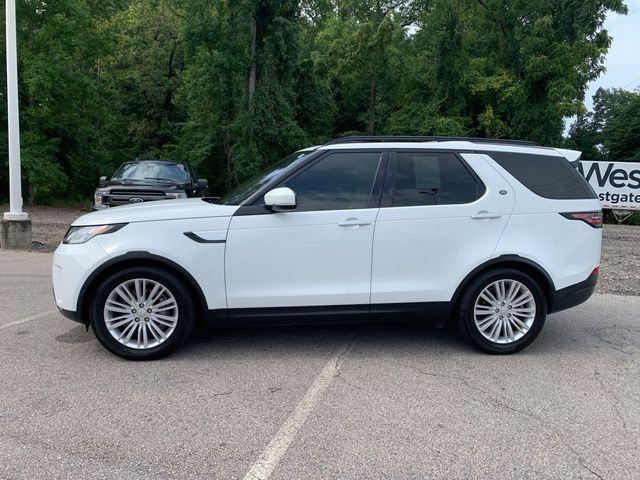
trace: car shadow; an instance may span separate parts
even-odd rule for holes
[[[353,339],[353,349],[361,357],[377,357],[383,354],[404,355],[463,356],[486,356],[464,340],[452,325],[439,328],[427,323],[389,322],[384,323],[276,326],[242,326],[226,327],[204,326],[197,329],[190,340],[169,358],[176,361],[192,361],[205,358],[231,360],[257,355],[263,358],[302,357],[325,358],[328,352]],[[616,351],[622,354],[632,354],[640,351],[640,326],[632,330],[622,325],[614,325],[604,328],[591,327],[562,312],[549,317],[539,337],[528,347],[516,356],[560,356],[598,351]],[[89,343],[96,340],[92,331],[86,331],[83,326],[77,326],[54,338],[59,342],[69,344]]]
[[[193,336],[172,358],[192,360],[199,357],[209,356],[222,357],[226,359],[240,358],[257,354],[264,357],[296,357],[300,356],[317,357],[326,357],[328,351],[341,346],[353,339],[354,349],[360,356],[379,355],[381,351],[430,351],[437,353],[475,351],[460,338],[454,328],[438,328],[428,324],[402,323],[389,323],[381,324],[331,325],[262,326],[224,327],[205,327],[197,331]]]

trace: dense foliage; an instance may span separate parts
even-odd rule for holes
[[[345,133],[469,135],[529,139],[549,144],[561,144],[564,118],[579,115],[570,141],[612,156],[638,155],[638,138],[626,140],[625,126],[634,114],[637,135],[638,95],[622,92],[602,92],[594,114],[585,115],[583,103],[586,85],[603,71],[603,59],[611,40],[602,26],[607,12],[627,12],[622,0],[100,0],[18,0],[19,55],[24,179],[29,201],[90,194],[100,174],[109,175],[120,162],[138,157],[191,161],[210,182],[212,193],[220,193],[269,163],[295,150]],[[6,128],[0,125],[0,152],[4,166],[0,171],[0,197],[7,195]],[[622,106],[625,95],[635,96],[635,105]],[[6,126],[6,110],[2,110],[0,121]]]
[[[599,89],[594,96],[594,107],[593,112],[584,113],[578,116],[570,131],[569,145],[583,151],[583,157],[598,160],[625,160],[640,161],[640,90],[633,92],[617,89],[607,90]]]

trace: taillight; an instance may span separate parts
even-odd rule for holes
[[[584,222],[595,228],[602,228],[603,224],[603,216],[602,211],[593,211],[591,212],[577,212],[559,213],[564,217],[568,219],[575,220],[579,220]]]

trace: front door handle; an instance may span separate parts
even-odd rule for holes
[[[471,216],[472,219],[494,219],[501,218],[501,214],[496,213],[492,213],[485,210],[482,210]]]
[[[360,220],[354,217],[350,217],[342,221],[337,224],[342,227],[355,226],[363,226],[370,225],[372,221]]]

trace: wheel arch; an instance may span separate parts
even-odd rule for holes
[[[537,263],[524,257],[517,255],[502,255],[502,256],[492,259],[478,266],[469,273],[458,286],[452,298],[452,302],[454,309],[458,309],[458,304],[462,295],[468,284],[478,276],[484,272],[500,268],[511,268],[527,274],[535,280],[543,291],[547,305],[547,313],[553,311],[553,299],[555,288],[553,281],[547,271]]]
[[[133,251],[113,258],[104,263],[94,270],[84,283],[80,291],[77,302],[77,311],[81,313],[81,317],[87,326],[90,322],[90,295],[87,295],[98,283],[113,273],[123,268],[138,267],[158,267],[170,272],[183,281],[185,285],[192,293],[195,299],[198,303],[197,311],[202,315],[207,312],[207,303],[206,298],[199,284],[186,269],[173,261],[161,256],[155,255],[145,251]]]

